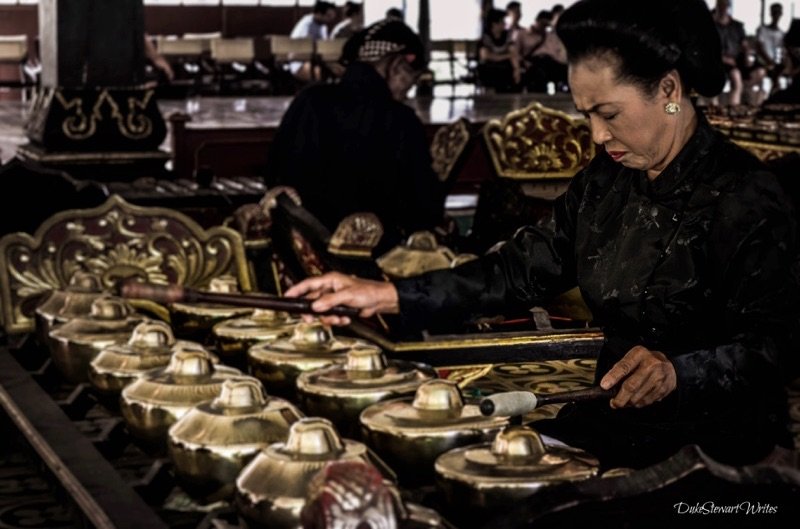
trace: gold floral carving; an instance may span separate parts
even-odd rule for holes
[[[339,224],[328,245],[328,251],[335,255],[371,258],[373,249],[377,246],[384,233],[383,227],[377,216],[371,213],[356,213],[345,217]]]
[[[533,103],[525,108],[509,113],[501,120],[490,120],[483,129],[484,139],[497,176],[516,179],[531,179],[572,177],[576,172],[584,167],[595,156],[595,147],[588,124],[583,120],[574,118],[562,112],[545,107],[538,103]]]
[[[80,270],[97,274],[107,288],[114,286],[120,279],[134,277],[157,283],[171,282],[191,287],[204,288],[214,278],[225,274],[237,276],[242,291],[252,290],[241,237],[233,230],[219,226],[206,230],[185,215],[166,208],[145,208],[131,205],[115,194],[102,205],[94,209],[64,211],[55,215],[43,223],[32,237],[25,233],[9,234],[0,239],[0,298],[2,302],[2,323],[8,333],[32,331],[31,305],[46,291],[65,287],[73,274]]]
[[[432,166],[437,175],[442,182],[447,181],[454,167],[466,148],[470,139],[469,123],[465,118],[462,118],[452,123],[439,128],[433,138],[430,149],[433,161]]]
[[[800,146],[794,146],[739,140],[734,140],[734,143],[747,150],[763,162],[769,162],[783,157],[793,153],[800,153]]]
[[[61,91],[55,91],[55,97],[64,110],[71,114],[62,121],[62,130],[66,137],[75,140],[84,140],[94,135],[97,129],[97,123],[103,120],[103,106],[108,105],[111,118],[116,120],[118,129],[123,136],[134,140],[148,137],[153,131],[153,122],[143,113],[154,94],[153,90],[146,90],[141,98],[128,97],[125,113],[121,112],[117,103],[106,89],[100,91],[88,116],[84,108],[84,101],[80,96],[67,100]]]

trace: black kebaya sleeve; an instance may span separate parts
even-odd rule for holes
[[[683,413],[712,413],[716,410],[746,405],[753,400],[766,399],[781,392],[781,381],[795,374],[797,337],[800,296],[796,271],[796,229],[790,205],[769,175],[757,173],[748,175],[752,184],[745,187],[744,192],[733,194],[721,200],[709,247],[710,261],[720,270],[714,288],[721,293],[719,307],[722,312],[724,333],[718,345],[671,357],[677,375],[678,402]]]
[[[434,272],[396,282],[399,298],[401,315],[408,326],[414,328],[424,328],[432,323],[463,322],[472,320],[481,315],[494,315],[532,307],[541,300],[572,288],[576,283],[574,240],[575,227],[584,188],[584,179],[580,173],[573,180],[567,192],[555,201],[555,230],[551,232],[545,229],[529,226],[521,228],[513,238],[480,258],[453,269]]]

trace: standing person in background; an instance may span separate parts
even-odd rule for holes
[[[328,27],[336,18],[336,7],[333,3],[325,1],[317,1],[312,8],[312,12],[302,17],[296,24],[291,32],[290,37],[294,39],[310,38],[316,40],[327,40],[329,37],[329,31]],[[292,61],[289,65],[290,70],[295,77],[300,81],[307,82],[319,77],[317,72],[315,72],[311,62]]]
[[[800,19],[794,19],[788,31],[784,36],[785,64],[784,73],[790,78],[789,85],[785,88],[774,92],[764,104],[800,104]]]
[[[757,40],[756,44],[758,55],[767,70],[768,75],[772,82],[771,93],[773,93],[780,88],[779,81],[784,69],[784,32],[780,29],[778,25],[783,13],[783,8],[781,4],[777,3],[770,4],[770,23],[759,27],[756,34]]]
[[[331,34],[333,39],[349,38],[359,31],[363,29],[364,18],[363,17],[363,8],[362,4],[354,2],[347,2],[344,7],[344,17],[342,21],[335,26]]]
[[[520,58],[516,43],[511,39],[511,32],[505,28],[505,12],[497,9],[491,9],[486,17],[483,34],[479,46],[479,57],[478,74],[481,84],[485,87],[493,89],[499,93],[515,92],[520,90],[521,76]]]
[[[266,182],[269,187],[284,185],[296,188],[305,207],[332,232],[346,215],[359,212],[374,212],[385,227],[380,249],[387,250],[415,231],[435,229],[442,222],[445,196],[443,186],[433,171],[431,155],[423,125],[412,108],[403,102],[408,91],[426,67],[422,41],[404,22],[383,20],[362,31],[349,40],[344,49],[346,70],[338,84],[321,84],[309,86],[298,94],[283,117],[271,146],[266,166]]]
[[[522,15],[520,2],[516,1],[512,1],[507,4],[506,9],[506,13],[508,21],[507,29],[511,32],[511,37],[516,43],[520,37],[520,33],[528,31],[520,24],[520,22]]]
[[[742,101],[743,86],[744,82],[738,61],[743,51],[743,43],[746,36],[743,24],[731,16],[731,5],[730,0],[717,0],[715,8],[712,13],[721,42],[722,56],[722,61],[725,68],[730,85],[730,91],[728,103],[733,106],[740,105]]]

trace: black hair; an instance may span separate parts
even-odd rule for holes
[[[354,2],[347,2],[344,9],[344,13],[346,17],[351,17],[361,13],[362,11],[362,4]]]
[[[521,10],[521,5],[519,1],[510,1],[506,6],[506,11],[509,11],[513,9]]]
[[[553,15],[557,15],[564,12],[565,8],[562,4],[556,4],[552,7],[551,12]]]
[[[537,22],[541,19],[552,20],[553,16],[553,12],[546,10],[541,10],[537,15],[535,19]]]
[[[639,86],[645,93],[653,94],[664,75],[674,69],[678,71],[687,92],[693,89],[704,96],[713,97],[721,91],[725,82],[725,75],[721,59],[720,39],[705,0],[580,0],[561,15],[557,25],[557,33],[566,48],[569,62],[573,64],[590,57],[609,57],[614,59],[619,80]]]
[[[336,6],[333,3],[325,1],[317,1],[314,5],[312,11],[314,13],[324,14],[330,10],[335,10]]]
[[[386,12],[386,18],[391,18],[404,19],[404,16],[403,11],[398,8],[389,8]]]
[[[486,17],[486,23],[485,23],[487,32],[490,28],[491,24],[505,21],[506,13],[501,10],[492,8],[487,14]]]

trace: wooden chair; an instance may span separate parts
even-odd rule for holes
[[[283,35],[273,35],[269,37],[270,45],[270,52],[275,61],[280,64],[284,64],[291,61],[310,61],[314,58],[315,49],[314,40],[309,38],[294,39]]]
[[[272,95],[294,95],[300,86],[289,68],[290,63],[296,62],[305,63],[311,63],[314,59],[315,47],[314,40],[309,38],[293,39],[284,35],[270,35],[269,40],[269,59],[271,91]]]
[[[344,45],[348,39],[332,39],[328,40],[319,40],[315,41],[315,62],[319,69],[319,80],[323,80],[334,79],[341,75],[344,69],[338,62],[341,56]]]
[[[348,39],[331,39],[329,40],[321,40],[315,41],[317,58],[324,63],[338,61],[341,55],[344,45]]]
[[[231,275],[237,278],[242,291],[252,291],[252,282],[248,269],[241,236],[230,228],[216,227],[206,230],[180,212],[164,208],[148,208],[131,205],[115,194],[97,208],[61,211],[43,223],[33,236],[26,233],[10,233],[0,239],[0,293],[2,326],[9,334],[33,331],[32,311],[36,302],[50,290],[64,288],[76,271],[87,271],[98,275],[105,287],[112,288],[121,278],[136,277],[150,282],[163,283],[169,282],[196,288],[206,288],[211,280],[222,275]]]
[[[247,38],[237,38],[233,39],[220,38],[211,40],[210,45],[211,58],[214,64],[217,84],[221,93],[229,84],[229,80],[235,83],[240,83],[251,74],[252,66],[255,56],[255,49],[253,39]]]
[[[205,40],[194,38],[180,38],[172,36],[157,36],[155,40],[157,50],[162,57],[170,63],[176,76],[172,83],[186,86],[199,93],[203,83],[203,75],[205,71],[203,58],[208,58],[208,47]]]

